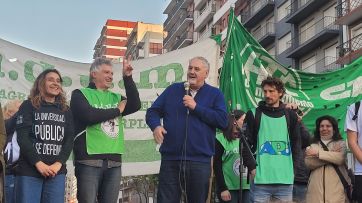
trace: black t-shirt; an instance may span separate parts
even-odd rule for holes
[[[73,146],[74,132],[72,115],[70,110],[62,111],[58,104],[47,103],[43,102],[38,109],[32,106],[30,100],[26,100],[21,106],[17,115],[16,128],[18,135],[18,141],[20,148],[20,157],[17,165],[15,169],[16,174],[18,175],[42,177],[35,167],[35,163],[41,161],[48,165],[58,162],[62,163],[62,166],[58,174],[66,173],[66,166],[65,164],[69,156]]]

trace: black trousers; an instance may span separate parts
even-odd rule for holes
[[[358,203],[362,203],[362,175],[356,175],[354,176],[355,178],[355,182],[353,186],[353,199],[357,201]]]

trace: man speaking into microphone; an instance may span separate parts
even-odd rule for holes
[[[209,178],[211,174],[211,158],[214,153],[214,149],[216,128],[224,129],[227,125],[227,117],[226,108],[223,95],[220,90],[205,83],[210,67],[208,61],[202,57],[194,57],[189,62],[187,74],[187,82],[175,83],[166,88],[147,111],[146,116],[146,122],[152,131],[156,142],[161,145],[160,149],[161,159],[157,200],[158,203],[180,203],[181,197],[189,203],[198,203],[205,202],[207,198],[209,182]],[[162,118],[163,124],[160,123]]]

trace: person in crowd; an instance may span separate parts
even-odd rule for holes
[[[245,116],[245,112],[240,110],[235,110],[228,115],[228,125],[226,129],[224,129],[222,133],[218,133],[216,137],[215,148],[215,152],[213,166],[216,179],[217,191],[218,198],[223,202],[238,203],[240,198],[239,196],[240,188],[240,153],[239,149],[240,141],[240,129],[242,129],[243,124]],[[242,202],[245,203],[249,202],[249,185],[243,185]]]
[[[141,106],[139,94],[132,77],[132,67],[129,60],[124,59],[122,73],[126,95],[125,97],[111,91],[113,79],[113,68],[110,60],[102,58],[96,58],[90,68],[90,82],[87,88],[77,89],[73,91],[71,99],[71,107],[74,117],[76,135],[74,144],[75,174],[77,178],[77,197],[79,202],[86,203],[116,203],[117,201],[120,188],[121,176],[121,156],[124,152],[124,135],[123,130],[122,117],[133,113],[139,110]]]
[[[281,100],[285,92],[285,88],[283,82],[279,79],[268,76],[261,84],[264,95],[264,101],[259,102],[258,107],[247,112],[245,120],[248,139],[253,151],[256,155],[256,161],[257,165],[252,161],[252,157],[246,152],[246,148],[244,148],[243,157],[244,165],[246,165],[251,174],[250,179],[251,179],[250,194],[252,202],[266,202],[274,200],[285,202],[291,202],[293,189],[294,177],[294,167],[300,152],[300,139],[298,121],[297,116],[295,112],[285,107]]]
[[[3,112],[5,121],[6,133],[7,136],[4,151],[4,156],[6,167],[5,174],[6,172],[5,181],[5,191],[6,203],[13,203],[15,200],[14,196],[15,182],[15,173],[14,168],[16,164],[19,157],[19,146],[17,142],[17,134],[15,133],[16,123],[16,114],[19,108],[23,101],[17,100],[10,100],[4,105]]]
[[[20,149],[20,156],[15,170],[16,176],[15,181],[15,202],[20,203],[46,203],[50,202],[55,203],[64,203],[64,198],[66,166],[66,162],[71,152],[73,145],[74,134],[72,114],[67,104],[65,94],[62,88],[62,78],[59,72],[55,69],[48,69],[39,74],[34,83],[28,99],[22,103],[16,117],[16,126],[17,138]]]
[[[152,131],[156,142],[160,144],[161,161],[157,200],[158,203],[167,203],[180,202],[182,197],[188,202],[205,202],[207,198],[209,185],[209,179],[211,175],[211,158],[214,154],[215,148],[215,144],[216,128],[223,129],[227,127],[227,116],[225,103],[223,94],[219,89],[211,86],[205,82],[209,72],[210,68],[209,62],[203,57],[194,57],[189,62],[187,73],[187,78],[188,82],[183,83],[175,83],[166,88],[147,111],[146,116],[146,122]]]
[[[345,125],[345,130],[347,133],[347,137],[349,148],[353,154],[354,158],[354,180],[353,195],[353,199],[357,201],[358,203],[362,203],[362,136],[361,132],[362,126],[362,111],[360,110],[360,106],[361,100],[349,106],[346,116]]]
[[[348,202],[348,200],[340,177],[337,171],[338,169],[348,183],[350,182],[346,168],[346,145],[339,132],[338,124],[335,118],[328,115],[319,117],[316,121],[313,144],[305,150],[306,155],[305,162],[307,166],[311,171],[307,190],[306,201],[310,203],[336,202],[341,203]]]

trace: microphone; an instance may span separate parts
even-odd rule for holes
[[[190,83],[187,81],[184,82],[185,95],[189,95],[190,93]],[[189,110],[187,107],[187,114],[189,114]]]
[[[245,121],[241,127],[240,127],[237,125],[236,124],[238,131],[239,129],[240,135],[241,136],[245,136],[243,137],[248,138],[244,135],[246,135],[246,131],[247,125]]]
[[[185,82],[184,83],[185,95],[189,95],[190,93],[190,83],[187,81]]]

